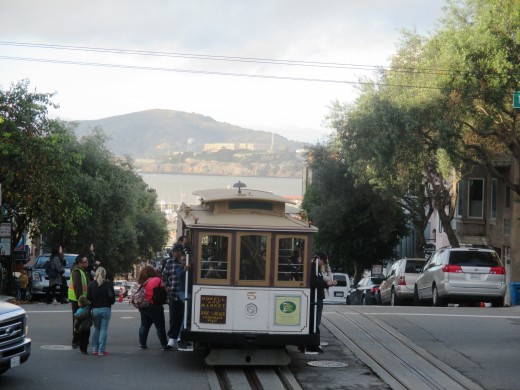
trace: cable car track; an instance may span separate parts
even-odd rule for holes
[[[213,369],[213,379],[210,383],[211,390],[245,390],[249,389],[254,390],[301,390],[300,386],[290,371],[287,367],[234,367],[220,366]]]
[[[389,385],[394,389],[416,389],[420,388],[457,390],[458,389],[483,389],[481,387],[446,364],[434,357],[431,353],[416,345],[410,340],[374,315],[364,314],[350,307],[348,312],[335,310],[326,314],[322,319],[322,323],[327,326],[332,333]]]

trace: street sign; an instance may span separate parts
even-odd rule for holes
[[[0,255],[3,256],[10,256],[11,254],[11,239],[9,238],[0,238]]]
[[[11,236],[11,224],[9,223],[0,223],[0,237],[6,237],[10,238]]]
[[[517,92],[513,94],[513,108],[520,108],[520,92]]]

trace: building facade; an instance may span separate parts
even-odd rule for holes
[[[495,249],[500,256],[506,269],[507,282],[520,282],[520,198],[505,182],[479,167],[475,167],[469,175],[457,183],[457,190],[458,194],[455,215],[451,225],[455,230],[460,244],[491,247]],[[500,173],[506,175],[516,184],[519,180],[520,174],[517,161],[510,158],[494,160],[494,165]],[[442,229],[437,213],[435,212],[430,221],[429,229],[437,248],[449,245],[447,238]],[[509,293],[506,297],[506,303],[510,303]]]

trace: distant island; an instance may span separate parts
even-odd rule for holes
[[[247,129],[216,121],[209,117],[198,114],[169,110],[149,110],[145,111],[110,117],[97,120],[77,121],[76,135],[82,136],[99,127],[108,137],[107,145],[117,156],[123,156],[133,164],[136,170],[147,173],[160,173],[280,177],[301,177],[305,143],[290,140],[272,132]]]

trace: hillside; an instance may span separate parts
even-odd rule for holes
[[[290,141],[280,135],[265,131],[246,129],[226,123],[218,122],[209,117],[198,114],[169,110],[155,109],[94,120],[78,121],[79,125],[76,131],[78,136],[84,135],[94,128],[100,126],[109,138],[108,147],[117,155],[128,155],[134,158],[154,158],[158,153],[163,155],[165,150],[169,152],[191,150],[197,152],[201,151],[205,143],[248,143],[270,145],[273,139],[275,150],[285,147],[293,151],[303,146],[302,142]]]

